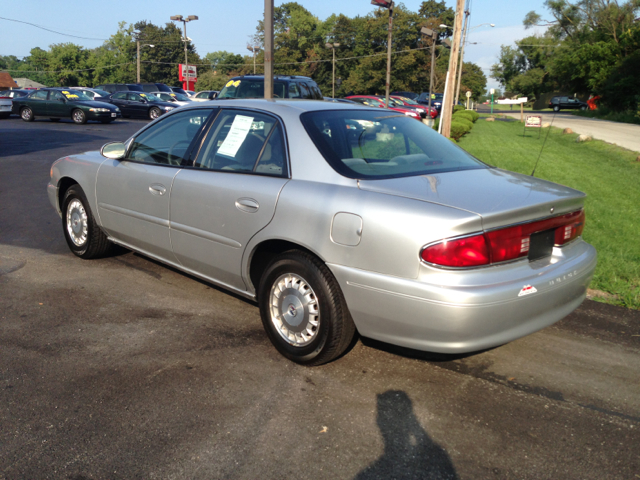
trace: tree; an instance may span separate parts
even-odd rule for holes
[[[210,64],[212,70],[222,74],[227,74],[241,70],[245,63],[245,58],[241,55],[226,51],[217,51],[206,54],[201,61],[204,63]]]

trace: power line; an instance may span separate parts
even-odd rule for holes
[[[96,40],[105,41],[108,39],[97,38],[85,37],[74,35],[63,33],[32,23],[15,19],[12,19],[4,17],[0,17],[0,19],[13,22],[25,24],[33,26],[40,29],[61,35],[80,39],[91,40]]]

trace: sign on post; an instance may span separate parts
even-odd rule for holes
[[[179,79],[183,84],[183,88],[188,91],[197,81],[197,69],[195,65],[191,65],[179,64]]]
[[[539,128],[539,137],[537,138],[540,138],[540,134],[542,125],[542,118],[541,116],[529,115],[530,116],[526,116],[525,121],[523,133],[523,137],[525,136],[525,132],[527,127],[535,128]]]

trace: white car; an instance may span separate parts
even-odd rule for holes
[[[0,118],[7,118],[11,115],[12,109],[12,100],[10,96],[0,96]]]
[[[179,106],[190,105],[192,104],[193,100],[186,96],[179,93],[152,92],[150,93],[164,101],[173,103]]]

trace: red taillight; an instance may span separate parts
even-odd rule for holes
[[[432,264],[450,267],[472,267],[490,264],[489,250],[485,238],[483,234],[473,236],[449,240],[445,240],[437,244],[429,246],[422,251],[421,256],[424,261]]]
[[[528,255],[530,247],[531,235],[538,232],[554,230],[554,244],[558,246],[563,245],[576,238],[582,234],[585,221],[585,214],[582,209],[568,214],[539,221],[505,228],[467,237],[448,239],[436,244],[426,247],[421,253],[421,258],[427,263],[449,267],[473,267],[514,260]]]

